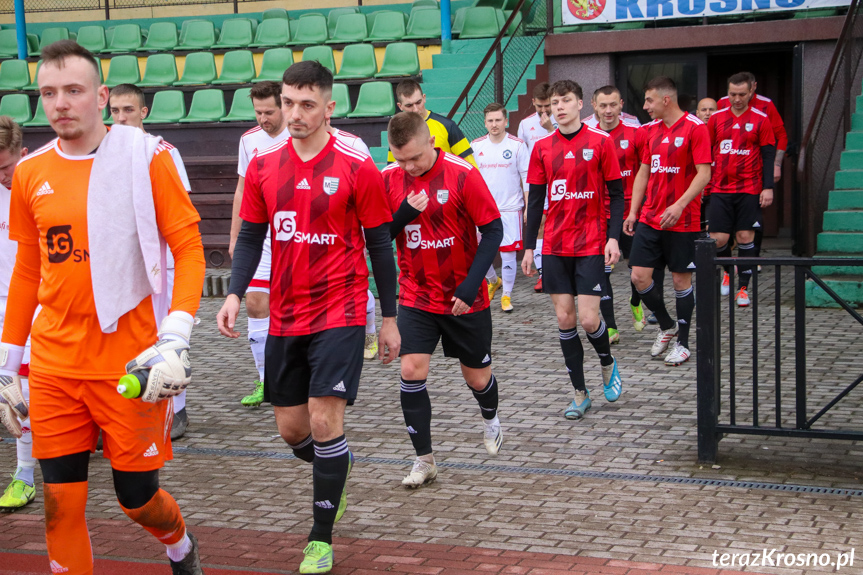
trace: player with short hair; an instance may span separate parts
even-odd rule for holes
[[[240,140],[238,159],[238,181],[234,197],[229,251],[232,257],[241,225],[240,211],[244,190],[245,175],[251,159],[259,152],[279,144],[290,137],[281,106],[281,88],[278,82],[264,81],[253,85],[249,96],[253,105],[258,126],[245,132]],[[241,404],[248,407],[257,407],[264,401],[265,351],[270,322],[271,240],[268,234],[263,245],[263,253],[253,278],[245,293],[245,302],[248,319],[248,336],[251,350],[259,377],[254,382],[254,391],[241,399]]]
[[[220,334],[236,339],[240,334],[234,330],[241,297],[255,274],[268,230],[272,239],[272,270],[269,335],[265,352],[264,400],[272,403],[279,432],[299,459],[313,464],[313,523],[299,573],[327,573],[333,568],[332,527],[347,509],[346,484],[353,460],[344,432],[344,408],[356,398],[362,368],[365,316],[363,304],[368,286],[368,270],[363,251],[367,244],[381,300],[383,323],[380,333],[380,357],[388,364],[399,353],[400,339],[396,324],[395,271],[390,234],[391,213],[381,177],[371,158],[342,143],[328,132],[327,121],[334,111],[332,73],[314,60],[293,64],[283,75],[281,105],[291,138],[254,154],[246,171],[240,216],[243,222],[236,243],[229,294],[217,317]]]
[[[655,314],[659,324],[658,332],[651,350],[651,357],[658,357],[668,350],[669,343],[676,335],[679,341],[664,357],[666,365],[678,366],[690,358],[688,337],[695,301],[692,285],[692,272],[695,268],[695,240],[700,233],[700,196],[710,177],[711,154],[707,128],[698,118],[681,110],[677,101],[677,87],[669,77],[659,76],[646,84],[644,108],[654,120],[643,127],[646,137],[635,182],[629,215],[624,223],[625,234],[634,235],[630,263],[632,267],[632,280],[642,297],[642,301]],[[678,321],[672,320],[665,306],[661,285],[657,285],[653,277],[654,269],[667,267],[671,271],[675,290]],[[640,216],[636,209],[641,206]]]
[[[403,338],[401,353],[401,404],[405,422],[416,456],[411,472],[401,482],[412,489],[434,481],[437,475],[431,436],[432,409],[426,385],[431,357],[441,340],[445,357],[458,358],[463,376],[479,405],[484,427],[484,445],[489,455],[496,455],[502,446],[502,433],[498,413],[498,385],[491,368],[492,321],[484,275],[493,261],[503,237],[503,228],[495,201],[478,170],[462,159],[435,147],[435,141],[421,115],[404,111],[393,116],[388,125],[388,142],[397,162],[382,171],[394,215],[391,232],[396,241],[400,273],[398,326]],[[482,236],[477,244],[477,227]]]
[[[108,107],[115,125],[127,125],[140,129],[145,132],[143,121],[148,115],[144,93],[140,88],[132,84],[119,84],[110,90]],[[160,294],[153,295],[159,322],[167,314],[170,307],[170,298],[174,280],[175,263],[171,252],[167,249],[167,280],[166,289]],[[180,439],[184,435],[189,423],[186,407],[186,390],[173,398],[174,417],[172,421],[171,440]],[[176,147],[164,140],[161,144],[167,148],[174,162],[179,176],[187,192],[191,193],[191,187],[182,157]]]
[[[617,362],[612,355],[607,327],[600,317],[600,300],[605,282],[605,267],[618,261],[620,254],[618,241],[623,221],[624,194],[620,167],[612,140],[606,132],[583,125],[579,119],[584,99],[581,85],[569,80],[555,82],[550,88],[551,102],[559,129],[536,143],[531,157],[528,178],[529,204],[522,269],[526,276],[533,276],[532,261],[540,219],[539,208],[547,197],[549,206],[545,225],[548,242],[544,242],[544,291],[550,294],[558,321],[561,348],[574,390],[574,398],[563,411],[566,419],[582,419],[592,404],[584,375],[584,353],[577,326],[580,322],[600,360],[605,398],[612,403],[619,398],[623,386]],[[606,213],[606,205],[610,210],[610,218]]]
[[[12,181],[16,165],[28,150],[23,145],[23,136],[21,128],[9,116],[0,116],[0,222],[0,286],[0,331],[6,312],[6,303],[17,250],[17,243],[9,238],[10,205]],[[0,510],[14,510],[25,506],[35,499],[35,486],[34,473],[36,461],[32,454],[32,436],[29,417],[19,420],[20,437],[16,438],[17,466],[11,481],[0,498]],[[20,378],[23,398],[29,400],[29,387],[28,383],[30,344],[29,339],[25,345],[21,368],[18,374]],[[11,411],[10,406],[0,403],[0,417],[6,417],[10,423],[15,424],[12,418],[18,419]]]
[[[517,137],[525,142],[528,148],[528,155],[532,154],[533,148],[536,142],[556,130],[558,126],[552,114],[549,91],[550,85],[546,83],[540,83],[535,86],[532,93],[532,102],[535,112],[522,120],[519,124]],[[538,278],[533,290],[538,293],[542,292],[542,258],[545,216],[545,212],[548,208],[547,201],[543,207],[543,215],[538,234],[536,248],[534,252],[534,264],[538,271]],[[525,222],[527,215],[525,210]]]
[[[600,127],[602,110],[600,112],[597,96],[601,94],[609,96],[606,92],[613,87],[616,91],[620,99],[618,118],[628,124],[637,127],[642,125],[636,116],[627,113],[622,110],[624,103],[620,91],[613,86],[604,86],[594,91],[591,99],[591,103],[594,113],[582,119],[582,123],[590,127],[596,128]],[[608,113],[608,101],[604,108],[604,113]]]
[[[622,217],[629,213],[634,179],[640,163],[640,155],[644,142],[644,132],[640,130],[640,124],[634,123],[622,116],[623,101],[619,89],[611,85],[607,85],[596,90],[592,97],[597,127],[611,136],[621,169],[621,175],[624,191],[624,209]],[[602,296],[600,303],[601,313],[608,326],[610,344],[619,343],[620,337],[614,314],[613,290],[611,282],[612,265],[606,265],[606,289]],[[630,282],[631,288],[630,307],[633,319],[633,326],[636,331],[642,331],[646,325],[640,295],[634,285]],[[620,234],[619,245],[622,257],[629,260],[633,238],[625,234]],[[656,281],[662,282],[661,270]],[[610,218],[610,207],[606,212]]]
[[[170,437],[171,400],[190,382],[189,340],[203,285],[205,265],[196,212],[167,149],[155,138],[123,125],[106,129],[101,114],[108,101],[108,88],[100,84],[99,66],[92,54],[72,40],[63,40],[42,48],[38,84],[45,113],[58,138],[22,159],[15,171],[12,186],[10,238],[18,242],[0,350],[0,375],[5,399],[17,386],[17,375],[32,322],[32,352],[30,366],[30,406],[34,455],[40,462],[44,483],[47,549],[53,573],[92,575],[93,559],[85,515],[90,454],[95,448],[99,428],[104,431],[104,455],[110,460],[116,494],[124,513],[165,544],[174,575],[202,574],[196,540],[188,533],[177,502],[159,486],[158,470],[172,457]],[[164,285],[163,259],[165,241],[177,260],[171,313],[158,324],[151,295]],[[117,379],[129,370],[144,380],[141,400],[128,400],[117,392]],[[148,170],[149,178],[141,182],[137,170]],[[28,411],[23,400],[16,407],[18,412]],[[43,308],[33,322],[33,314],[40,303]]]
[[[703,123],[707,124],[711,115],[717,111],[717,105],[716,101],[710,98],[704,98],[697,103],[696,115]],[[707,231],[708,225],[708,218],[711,190],[711,183],[707,183],[702,194],[701,219],[701,227],[702,231]]]
[[[753,94],[750,80],[746,74],[738,73],[728,78],[728,97],[731,105],[713,114],[707,125],[714,161],[711,183],[713,197],[709,214],[710,236],[717,241],[717,256],[731,258],[732,251],[730,237],[734,232],[740,257],[756,257],[755,230],[762,227],[761,209],[770,205],[773,199],[773,162],[776,149],[773,131],[767,115],[749,105]],[[750,302],[748,287],[753,271],[752,266],[740,265],[738,269],[740,287],[735,299],[738,306],[747,307]],[[729,267],[725,271],[721,286],[721,295],[728,295],[730,290]]]
[[[505,107],[498,103],[491,103],[484,108],[485,126],[488,134],[470,142],[481,173],[498,206],[504,231],[502,244],[499,249],[502,264],[501,269],[502,282],[491,265],[486,276],[488,284],[489,299],[493,300],[495,292],[502,287],[501,308],[504,312],[512,312],[511,296],[517,272],[516,252],[523,248],[522,234],[523,210],[527,193],[526,179],[529,161],[529,153],[523,141],[507,133],[508,114]]]
[[[396,87],[396,102],[400,111],[406,111],[418,113],[423,117],[428,125],[430,132],[435,138],[435,146],[444,151],[458,156],[475,166],[476,164],[473,152],[468,141],[457,124],[445,116],[429,111],[425,108],[426,97],[419,83],[412,79],[404,79]],[[389,150],[387,161],[391,163],[396,162],[393,154]]]

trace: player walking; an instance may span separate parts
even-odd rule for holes
[[[407,429],[417,455],[411,471],[401,484],[414,488],[433,481],[437,474],[430,431],[432,412],[426,384],[431,356],[440,340],[446,357],[458,358],[465,381],[479,404],[484,426],[484,444],[489,454],[496,456],[502,445],[502,433],[498,415],[498,385],[491,369],[492,322],[484,276],[501,244],[503,229],[495,202],[478,170],[460,158],[434,147],[434,140],[421,116],[415,113],[399,113],[390,120],[388,128],[389,145],[398,163],[386,167],[383,174],[394,216],[392,235],[396,240],[400,271],[399,313],[398,322],[403,339],[401,354],[401,404]],[[477,245],[477,227],[483,237]]]
[[[38,85],[47,117],[58,138],[23,159],[15,171],[12,188],[10,236],[19,246],[11,283],[0,352],[0,379],[5,399],[18,387],[17,375],[37,303],[43,307],[32,326],[32,356],[30,366],[30,407],[34,456],[40,461],[44,482],[47,550],[53,573],[92,575],[93,559],[85,515],[90,454],[96,446],[98,428],[104,431],[104,455],[110,460],[117,497],[123,511],[166,546],[174,575],[202,574],[196,540],[188,534],[177,502],[159,487],[158,469],[172,457],[170,437],[171,401],[159,401],[178,394],[189,383],[188,344],[202,289],[205,267],[196,213],[166,147],[139,131],[119,125],[107,131],[100,112],[108,104],[108,88],[99,84],[99,67],[91,53],[69,39],[42,48]],[[171,313],[157,326],[151,297],[162,276],[159,244],[166,240],[177,262]],[[151,365],[141,400],[129,400],[116,393],[117,379],[128,369],[138,372]]]
[[[691,279],[694,268],[695,240],[700,232],[700,196],[710,177],[711,156],[707,129],[698,118],[681,110],[677,102],[677,87],[669,77],[657,77],[647,83],[644,108],[654,120],[643,127],[646,137],[639,170],[633,188],[632,204],[624,226],[625,233],[634,236],[630,261],[632,268],[632,280],[642,297],[644,304],[655,314],[660,326],[650,354],[657,358],[668,349],[669,343],[676,335],[679,341],[665,356],[666,365],[680,365],[690,357],[688,336],[695,302]],[[654,269],[667,267],[672,273],[678,319],[677,323],[670,317],[664,303],[661,285],[657,286],[653,278]],[[644,201],[639,217],[637,208]]]
[[[486,276],[488,286],[489,300],[493,300],[495,292],[502,287],[501,307],[504,312],[512,312],[511,296],[517,272],[516,252],[522,249],[522,226],[527,184],[526,180],[529,160],[529,153],[523,141],[507,133],[507,111],[501,104],[493,103],[484,108],[485,124],[488,134],[471,142],[480,172],[494,198],[499,210],[503,227],[503,240],[499,250],[502,263],[501,270],[502,282],[491,265]]]
[[[620,257],[618,241],[623,221],[624,198],[620,167],[612,140],[605,132],[582,125],[579,115],[583,105],[582,87],[571,80],[557,81],[550,89],[552,109],[559,125],[556,131],[537,142],[531,157],[528,179],[530,185],[528,215],[522,271],[528,276],[533,275],[531,264],[540,220],[540,207],[547,197],[549,205],[544,246],[544,291],[550,294],[557,316],[561,347],[574,391],[574,398],[563,412],[566,419],[581,419],[592,406],[584,376],[584,350],[576,328],[579,320],[600,359],[605,398],[616,402],[623,388],[616,360],[611,354],[608,330],[599,315],[600,301],[605,281],[604,266],[614,264]],[[607,203],[611,211],[610,219],[606,214]],[[579,296],[577,314],[575,296]]]
[[[234,329],[242,295],[255,274],[268,230],[271,234],[273,248],[269,335],[265,352],[264,400],[271,402],[280,434],[298,458],[313,464],[313,524],[299,573],[328,573],[333,565],[332,533],[334,524],[346,510],[346,483],[353,461],[343,429],[345,407],[356,399],[362,367],[365,315],[363,304],[368,286],[368,270],[363,253],[367,243],[380,296],[383,320],[380,336],[380,354],[388,364],[399,353],[400,339],[395,322],[395,272],[390,234],[391,216],[382,179],[371,158],[341,143],[327,131],[327,119],[333,114],[332,73],[313,60],[292,65],[284,74],[281,93],[282,108],[292,137],[255,155],[247,168],[240,216],[243,221],[235,249],[229,293],[217,319],[220,333],[230,338],[240,336]]]

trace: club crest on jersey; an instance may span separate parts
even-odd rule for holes
[[[745,129],[747,132],[751,132],[753,130],[754,126],[754,124],[752,123],[746,123],[745,125]]]
[[[629,141],[627,140],[622,140],[621,139],[620,144],[621,149],[628,149],[629,145]]]
[[[438,203],[443,204],[444,204],[448,201],[449,191],[447,190],[437,190],[437,199]]]
[[[594,150],[592,149],[584,149],[583,151],[582,149],[583,154],[583,158],[586,162],[592,159],[594,154]]]
[[[334,195],[338,191],[339,183],[339,178],[331,177],[324,177],[323,182],[323,191],[328,195]]]
[[[511,159],[512,155],[512,152],[509,150],[504,150],[503,154],[502,154],[504,159]]]
[[[682,146],[684,142],[684,138],[682,137],[676,137],[674,141],[674,145],[677,147],[681,147]]]

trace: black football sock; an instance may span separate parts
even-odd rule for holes
[[[400,396],[402,409],[408,433],[418,456],[432,454],[432,442],[430,428],[432,416],[432,408],[429,395],[426,386],[426,380],[406,380],[402,379]]]
[[[576,391],[586,391],[584,372],[584,350],[578,334],[577,327],[566,330],[559,329],[560,343],[563,353],[566,366],[573,386]]]
[[[314,461],[315,449],[311,434],[297,445],[289,444],[295,456],[300,459],[310,463]]]
[[[679,331],[678,332],[678,342],[688,349],[689,345],[688,339],[693,311],[695,306],[695,298],[692,285],[684,290],[675,290],[676,300],[676,307],[678,318]]]
[[[601,365],[605,366],[613,363],[613,359],[611,355],[608,332],[605,321],[601,321],[599,328],[595,332],[587,334],[588,340],[593,346],[599,357]]]
[[[313,513],[314,522],[308,541],[319,541],[332,544],[332,530],[341,497],[347,478],[350,457],[346,437],[342,435],[334,439],[323,442],[314,442],[315,457],[313,464],[313,496],[314,500]]]
[[[641,303],[641,296],[638,291],[634,283],[630,282],[631,289],[631,293],[630,304],[636,307]]]
[[[497,381],[493,373],[487,385],[481,392],[469,387],[471,390],[480,407],[482,417],[487,420],[493,420],[497,415],[499,397]]]
[[[643,302],[655,315],[661,329],[666,330],[673,328],[675,322],[670,316],[665,306],[663,295],[660,288],[658,288],[654,280],[646,290],[639,290]]]
[[[738,266],[738,274],[740,287],[748,287],[753,273],[754,266]],[[738,245],[738,253],[740,258],[746,258],[757,257],[757,249],[754,244],[754,242],[751,243]]]
[[[731,247],[732,243],[730,239],[725,245],[721,247],[717,247],[717,257],[732,257],[732,249]],[[731,274],[732,270],[731,266],[723,266],[725,272]]]
[[[605,276],[606,280],[605,286],[605,290],[600,300],[600,308],[603,319],[609,328],[617,330],[617,326],[614,313],[613,298],[613,289],[611,283],[611,273],[610,266],[606,266],[606,272]]]

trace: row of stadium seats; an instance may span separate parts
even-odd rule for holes
[[[251,88],[244,88],[234,91],[230,112],[226,114],[225,95],[221,89],[210,88],[195,91],[187,113],[184,92],[177,90],[164,90],[155,93],[148,118],[144,123],[173,123],[254,121],[255,115],[249,95]],[[369,82],[360,87],[356,105],[352,108],[347,84],[337,83],[333,85],[333,99],[336,103],[333,118],[357,118],[390,116],[395,113],[395,102],[392,83],[386,82]],[[0,99],[0,116],[5,115],[25,126],[48,126],[49,124],[39,96],[34,117],[29,98],[27,94],[7,94]],[[103,117],[110,123],[107,107]]]
[[[147,87],[236,84],[253,83],[267,80],[280,81],[285,69],[294,63],[293,51],[288,48],[274,48],[264,52],[260,73],[257,73],[252,51],[237,50],[224,53],[221,70],[218,74],[214,54],[210,52],[194,52],[185,56],[181,79],[175,56],[169,53],[148,55],[143,78],[140,72],[138,57],[133,55],[120,55],[111,59],[105,83],[109,88],[124,83]],[[316,60],[329,69],[337,80],[358,80],[420,75],[420,65],[417,46],[408,42],[387,44],[380,70],[378,70],[374,47],[368,44],[355,44],[346,46],[342,54],[341,68],[337,73],[333,49],[329,46],[315,46],[306,48],[302,54],[302,61]],[[30,76],[28,62],[21,60],[6,60],[0,66],[0,91],[23,90],[37,90],[36,78]],[[41,64],[41,60],[37,65],[36,74]]]

